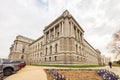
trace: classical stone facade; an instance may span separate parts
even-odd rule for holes
[[[13,45],[11,46],[10,51],[9,59],[25,60],[28,64],[101,64],[101,58],[100,51],[96,49],[93,48],[84,38],[84,31],[81,27],[69,12],[67,11],[68,10],[64,11],[62,15],[61,15],[55,20],[52,23],[45,27],[44,31],[44,35],[40,37],[36,40],[33,40],[29,38],[23,37],[25,36],[18,35],[15,40]]]
[[[9,59],[16,60],[24,60],[28,62],[27,59],[28,61],[29,50],[29,46],[34,40],[31,39],[20,35],[16,36],[16,39],[15,39],[13,44],[11,45],[10,50]]]

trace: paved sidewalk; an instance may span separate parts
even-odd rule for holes
[[[47,76],[42,67],[34,66],[26,66],[26,67],[19,71],[17,73],[10,76],[5,79],[6,80],[47,80]]]

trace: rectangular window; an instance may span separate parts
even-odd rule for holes
[[[23,54],[25,50],[25,49],[23,47],[22,52]]]
[[[46,62],[46,57],[45,60]]]
[[[49,57],[49,61],[51,61],[51,57]]]
[[[57,61],[57,56],[55,56],[55,61]]]

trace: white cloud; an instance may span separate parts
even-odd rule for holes
[[[0,32],[2,33],[0,36],[0,48],[1,52],[0,53],[0,57],[7,57],[9,53],[9,48],[15,38],[16,35],[21,34],[32,38],[35,39],[42,35],[44,27],[48,25],[50,23],[56,18],[60,15],[61,15],[64,10],[68,9],[73,16],[78,22],[85,31],[85,37],[91,45],[92,44],[95,48],[99,48],[102,52],[103,53],[107,53],[106,47],[111,38],[112,34],[118,30],[120,29],[120,15],[119,17],[120,11],[120,1],[118,0],[70,0],[72,1],[66,0],[22,0],[0,0]]]

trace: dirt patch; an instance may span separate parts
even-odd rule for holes
[[[84,69],[86,70],[78,69],[54,69],[54,70],[66,78],[66,80],[102,80],[102,78],[98,75],[96,70],[90,70]],[[50,71],[46,71],[48,78],[48,80],[53,80],[53,76],[48,72]]]

